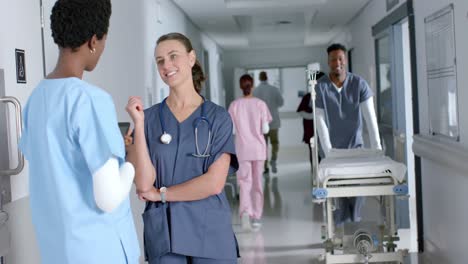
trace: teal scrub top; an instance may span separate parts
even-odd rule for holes
[[[102,90],[77,78],[43,79],[32,93],[24,110],[24,129],[20,144],[20,148],[29,162],[29,174],[30,202],[32,217],[41,256],[41,262],[47,264],[94,264],[111,263],[116,264],[137,263],[140,252],[128,197],[113,213],[105,213],[97,207],[93,193],[93,174],[112,156],[117,157],[121,165],[124,161],[125,153],[123,140],[119,129],[114,106],[111,96]]]
[[[362,114],[360,108],[360,104],[368,99],[373,95],[372,91],[367,83],[362,77],[348,72],[341,91],[339,93],[328,76],[324,76],[318,80],[316,87],[316,107],[324,110],[325,116],[325,120],[327,124],[331,143],[333,148],[344,149],[360,148],[363,147],[362,128]]]
[[[155,183],[156,188],[163,186],[172,186],[188,181],[205,173],[208,169],[223,153],[230,154],[231,160],[228,174],[233,174],[238,170],[238,165],[232,132],[233,127],[230,115],[225,109],[209,101],[205,101],[202,106],[198,107],[189,117],[182,122],[178,121],[164,102],[145,110],[145,133],[150,157],[156,170],[157,179]],[[238,257],[237,242],[232,227],[230,206],[224,191],[219,194],[210,196],[201,200],[186,202],[168,202],[168,219],[163,220],[168,222],[170,236],[170,252],[188,256],[215,259],[229,259],[234,260]],[[145,244],[147,257],[150,261],[159,255],[162,250],[157,247],[165,243],[162,236],[154,233],[154,237],[145,240],[146,242],[157,241]],[[161,143],[160,138],[163,133],[163,129],[172,136],[172,141],[168,144]],[[209,157],[195,157],[196,149],[196,140],[199,144],[199,152],[203,153],[209,143],[208,149]],[[154,214],[153,222],[159,225],[161,219]],[[145,211],[158,209],[152,207],[152,203],[148,203]],[[211,129],[212,137],[208,143],[208,133]],[[197,139],[195,138],[195,128],[199,129]],[[209,122],[201,121],[202,117]]]

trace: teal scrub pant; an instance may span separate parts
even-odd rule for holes
[[[237,259],[231,260],[225,260],[213,259],[194,257],[186,256],[177,254],[169,253],[167,254],[162,256],[158,258],[154,259],[149,262],[149,264],[237,264]]]

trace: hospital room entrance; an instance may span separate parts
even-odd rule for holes
[[[396,221],[403,239],[407,241],[411,251],[418,251],[417,242],[418,235],[417,230],[416,203],[415,158],[412,148],[413,122],[412,69],[411,63],[410,30],[408,16],[404,12],[391,14],[373,27],[373,33],[375,41],[377,87],[377,107],[379,130],[381,135],[382,145],[386,155],[399,162],[404,163],[407,167],[407,178],[410,198],[396,200]]]

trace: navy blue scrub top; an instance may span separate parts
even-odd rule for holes
[[[323,76],[318,82],[316,86],[316,107],[324,110],[326,122],[328,127],[330,137],[330,141],[333,148],[343,149],[358,148],[363,147],[362,128],[362,116],[360,108],[360,104],[368,99],[373,95],[372,91],[367,83],[362,77],[348,72],[341,91],[339,93],[328,76]]]
[[[205,173],[212,164],[224,153],[231,154],[231,161],[229,169],[229,174],[236,172],[238,168],[238,163],[235,153],[235,149],[232,132],[233,128],[230,116],[225,109],[209,101],[204,101],[204,114],[211,124],[212,136],[212,142],[209,152],[211,156],[207,158],[195,157],[191,154],[196,153],[195,140],[195,127],[194,123],[201,115],[201,106],[196,109],[187,119],[179,123],[166,104],[157,104],[145,110],[145,133],[150,157],[156,170],[157,178],[155,184],[156,189],[162,186],[168,187],[188,181]],[[169,217],[171,252],[188,256],[221,259],[236,259],[238,255],[236,239],[232,228],[230,207],[224,192],[214,195],[202,200],[186,202],[169,202]],[[205,150],[208,139],[208,123],[201,121],[198,126],[198,137],[199,147],[201,154]],[[168,145],[161,143],[160,138],[163,133],[160,120],[161,107],[163,107],[162,116],[166,132],[172,136],[172,140]]]

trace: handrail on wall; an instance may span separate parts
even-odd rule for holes
[[[424,159],[427,159],[444,166],[461,172],[465,175],[467,175],[468,169],[468,163],[466,162],[468,159],[468,148],[459,143],[449,139],[437,136],[417,134],[413,136],[413,150],[416,156],[418,156]]]
[[[17,140],[18,146],[21,137],[22,131],[22,114],[21,105],[19,101],[19,100],[14,97],[9,96],[5,96],[0,98],[0,102],[7,104],[9,103],[13,104],[15,108],[16,118],[16,130]],[[24,167],[24,157],[20,150],[18,148],[18,163],[16,168],[12,169],[0,170],[0,176],[7,176],[16,175],[20,173],[23,169]]]

